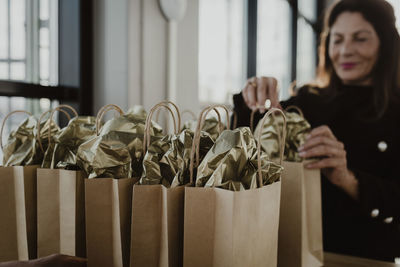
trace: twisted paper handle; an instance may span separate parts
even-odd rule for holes
[[[271,101],[270,99],[266,99],[264,105],[258,105],[257,104],[256,109],[252,110],[250,117],[250,127],[252,134],[254,131],[254,119],[255,113],[261,109],[262,108],[270,109],[271,105]]]
[[[292,105],[287,107],[286,106],[285,112],[289,112],[289,110],[295,110],[303,119],[304,117],[302,110],[299,107]],[[279,130],[277,127],[278,135],[278,140],[279,144],[282,144],[282,140],[281,135],[279,135]],[[276,115],[272,114],[272,117],[275,118],[275,116]],[[284,144],[285,142],[285,141],[283,142]]]
[[[196,168],[199,164],[199,158],[200,142],[201,130],[204,124],[206,118],[209,112],[213,110],[216,112],[218,118],[218,122],[220,126],[219,129],[219,133],[221,133],[223,129],[221,118],[220,114],[217,108],[223,108],[225,111],[227,115],[227,129],[229,129],[229,112],[225,105],[212,105],[202,110],[199,116],[196,128],[193,139],[191,151],[190,156],[190,184],[194,183],[193,182],[194,168],[194,157],[196,154]]]
[[[48,135],[49,144],[50,144],[51,138],[51,124],[53,121],[53,117],[54,113],[56,110],[61,112],[64,113],[70,122],[71,118],[69,114],[63,108],[69,109],[77,118],[78,114],[74,108],[68,105],[60,105],[58,106],[52,110],[45,111],[43,114],[42,112],[42,114],[37,122],[37,139],[39,146],[39,147],[43,153],[45,152],[41,141],[40,131],[41,127],[40,124],[44,117],[49,113],[50,113],[48,120],[50,120]]]
[[[190,110],[183,110],[181,114],[183,118],[183,115],[187,113],[187,114],[191,115],[192,120],[196,120],[196,116],[194,112]]]
[[[181,114],[179,109],[176,104],[171,101],[166,100],[161,103],[168,104],[172,105],[175,109],[178,120],[177,123],[178,123],[177,126],[177,131],[180,131],[181,127]]]
[[[150,132],[151,124],[151,120],[154,114],[154,112],[158,110],[163,107],[167,109],[171,115],[173,120],[174,129],[174,133],[177,134],[179,133],[180,125],[180,112],[178,107],[173,103],[169,101],[163,101],[153,106],[153,107],[148,114],[146,118],[143,145],[143,155],[146,154],[147,150],[150,145],[151,137]],[[178,121],[177,121],[174,113],[168,104],[172,104],[175,109],[178,116]]]
[[[281,140],[280,145],[280,165],[282,165],[284,153],[286,137],[286,117],[283,111],[277,108],[272,108],[268,110],[268,111],[261,120],[261,128],[263,127],[266,121],[269,116],[273,116],[274,113],[277,112],[281,114],[283,118],[283,128],[282,128],[280,140]],[[257,137],[257,157],[258,171],[258,175],[259,187],[262,187],[263,183],[262,174],[261,168],[262,170],[261,159],[261,141],[262,131],[259,131]]]
[[[236,129],[237,127],[238,116],[236,111],[232,110],[233,116],[233,124],[232,129]]]
[[[177,119],[178,124],[177,126],[179,131],[181,128],[181,120],[182,114],[177,106],[174,102],[168,100],[164,100],[157,104],[164,104],[168,106],[169,105],[173,105],[171,106],[175,109],[176,115],[175,119],[176,117]],[[158,109],[156,114],[156,118],[155,119],[157,123],[159,120],[159,116],[161,109]]]
[[[230,126],[229,117],[229,111],[226,106],[222,105],[214,105],[202,111],[203,115],[197,124],[199,131],[196,131],[196,135],[194,140],[196,145],[196,151],[195,149],[196,155],[196,160],[197,166],[199,163],[199,155],[200,143],[201,129],[202,129],[208,114],[213,110],[216,112],[218,120],[219,128],[219,133],[220,135],[223,130],[223,125],[221,117],[219,112],[217,108],[222,108],[226,112],[227,120],[227,124],[226,126],[228,130]]]
[[[1,126],[0,135],[0,145],[2,152],[3,150],[3,144],[2,140],[3,138],[3,134],[5,123],[10,116],[16,113],[24,113],[30,116],[32,116],[33,115],[29,112],[22,110],[15,110],[17,111],[13,111],[7,114],[7,115],[4,119]]]
[[[63,114],[69,114],[64,110],[63,109],[65,108],[71,110],[73,114],[74,112],[75,117],[78,117],[78,114],[74,108],[68,105],[59,105],[59,106],[55,108],[52,110],[49,118],[52,120],[53,117],[55,112],[58,111],[64,111]],[[48,143],[50,146],[51,140],[51,127],[49,127],[48,132]],[[69,122],[71,119],[72,118],[68,115],[67,115]]]
[[[301,109],[297,106],[291,105],[292,106],[288,106],[285,110],[285,111],[289,112],[289,110],[293,110],[297,111],[300,116],[304,118],[304,115]]]
[[[250,127],[252,134],[254,131],[254,119],[255,113],[259,110],[257,109],[253,110],[252,111],[250,117]]]
[[[106,105],[101,108],[100,109],[97,114],[95,123],[96,129],[96,135],[99,136],[100,130],[100,124],[103,119],[105,114],[109,111],[112,110],[116,110],[120,115],[124,115],[124,113],[120,107],[116,105],[112,104],[107,104],[109,105]]]
[[[177,127],[177,121],[175,116],[171,108],[165,103],[161,102],[157,104],[156,103],[156,107],[158,104],[158,108],[152,112],[151,110],[149,113],[149,114],[152,113],[152,117],[153,117],[155,113],[155,117],[156,115],[155,121],[157,122],[159,121],[158,116],[161,110],[161,108],[163,108],[167,109],[172,116],[173,120],[174,129],[174,133],[178,133],[176,132],[180,129],[178,128]],[[146,118],[146,123],[147,123],[149,117],[148,115]],[[150,126],[149,127],[150,129]],[[146,139],[147,141],[147,138]]]

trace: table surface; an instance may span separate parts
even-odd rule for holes
[[[350,256],[338,254],[328,252],[324,252],[324,266],[322,267],[400,267],[400,264],[398,264],[387,262],[379,261],[363,258],[361,258]]]

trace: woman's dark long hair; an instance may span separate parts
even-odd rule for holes
[[[363,18],[373,26],[380,40],[379,54],[378,59],[372,73],[373,99],[373,111],[376,115],[376,119],[381,117],[387,109],[390,101],[399,98],[400,78],[400,51],[400,38],[395,24],[396,20],[393,8],[386,0],[339,0],[326,12],[324,26],[321,36],[321,40],[319,48],[319,63],[317,71],[317,85],[327,89],[327,93],[331,95],[336,93],[342,82],[335,72],[329,56],[330,31],[338,16],[344,12],[360,12]]]

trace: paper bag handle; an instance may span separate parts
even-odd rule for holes
[[[75,117],[78,117],[78,114],[75,109],[68,105],[59,105],[59,106],[55,108],[52,110],[49,118],[52,120],[53,117],[55,112],[58,111],[63,111],[64,115],[65,114],[69,114],[62,109],[65,108],[69,109],[74,113]],[[52,143],[51,142],[51,127],[49,127],[48,132],[48,144]],[[67,116],[70,121],[71,119],[69,115],[68,115]]]
[[[36,138],[38,142],[40,150],[44,153],[45,152],[43,147],[42,145],[40,133],[40,124],[43,119],[46,115],[52,111],[53,110],[48,110],[44,112],[43,112],[39,118],[38,122],[37,120],[37,125],[36,130],[37,128],[37,134]],[[69,120],[71,119],[70,115],[65,111],[63,110],[59,110],[64,113],[68,119]]]
[[[258,109],[254,109],[256,110],[252,110],[250,117],[250,129],[253,134],[254,131],[254,117],[256,112],[258,112]]]
[[[304,115],[302,111],[299,107],[294,105],[289,105],[291,106],[286,107],[285,111],[294,110],[298,112],[300,116],[304,118]]]
[[[155,112],[157,112],[156,114],[156,118],[158,114],[162,107],[166,109],[170,113],[173,120],[174,131],[173,131],[176,135],[179,131],[179,129],[177,126],[177,121],[175,115],[172,110],[167,104],[163,103],[159,102],[161,103],[156,104],[150,111],[147,117],[146,118],[146,127],[144,128],[150,128],[151,127],[149,123],[151,122]],[[154,111],[153,109],[154,107]],[[157,118],[156,119],[157,122]]]
[[[232,129],[236,129],[237,127],[238,116],[236,111],[234,110],[232,110],[233,122]]]
[[[49,143],[50,145],[51,137],[51,124],[53,120],[53,117],[55,110],[59,111],[66,115],[69,121],[71,118],[69,114],[62,108],[65,108],[71,110],[73,114],[74,114],[77,118],[78,114],[74,108],[68,105],[60,105],[58,106],[52,110],[48,110],[43,113],[42,114],[39,119],[37,123],[37,139],[39,146],[39,147],[43,153],[45,152],[41,141],[40,132],[40,124],[44,117],[49,113],[50,113],[48,120],[50,120],[50,125],[48,133]]]
[[[250,116],[250,126],[251,132],[254,132],[254,117],[256,112],[259,111],[260,108],[265,108],[269,109],[270,104],[270,100],[268,99],[267,98],[265,106],[258,105],[257,104],[256,109],[252,110]],[[301,110],[301,109],[296,106],[292,105],[293,106],[289,106],[284,110],[287,111],[290,109],[295,109],[303,118],[303,114]],[[267,101],[269,101],[269,105],[268,103]],[[295,84],[295,81],[294,82]]]
[[[182,114],[177,106],[174,102],[168,100],[164,100],[157,104],[161,104],[172,105],[172,106],[175,110],[176,114],[176,117],[174,117],[178,119],[177,131],[178,129],[178,132],[181,128],[181,118]],[[159,114],[161,110],[162,109],[158,109],[156,114],[156,118],[155,119],[157,123],[159,120]]]
[[[177,124],[178,122],[177,127],[177,131],[180,131],[181,127],[181,113],[178,107],[174,102],[167,100],[166,100],[161,103],[168,104],[169,104],[173,106],[176,112],[177,118],[178,119]]]
[[[294,110],[299,113],[299,114],[303,119],[304,117],[302,110],[297,106],[293,105],[286,107],[285,112],[289,112],[289,110]],[[280,145],[282,142],[281,137],[282,136],[278,135],[278,141]],[[273,117],[276,115],[272,114]]]
[[[194,112],[190,110],[186,109],[187,110],[183,110],[181,113],[182,118],[183,116],[183,115],[187,113],[187,114],[191,115],[192,120],[196,120],[196,116]]]
[[[194,183],[193,182],[194,160],[195,153],[196,155],[196,167],[198,166],[199,162],[199,156],[200,142],[201,130],[204,124],[206,118],[208,114],[211,110],[213,110],[217,113],[218,121],[219,124],[222,125],[221,121],[221,117],[219,112],[217,109],[218,107],[224,109],[227,115],[227,127],[229,130],[229,112],[225,105],[213,105],[209,106],[202,110],[199,116],[196,128],[193,139],[191,152],[190,155],[190,184]],[[219,133],[223,132],[222,131],[222,127],[219,127]]]
[[[272,108],[267,111],[267,112],[263,117],[261,120],[261,128],[263,127],[268,117],[273,116],[273,113],[278,112],[282,115],[283,119],[283,128],[281,132],[281,136],[280,140],[283,142],[280,142],[280,165],[282,165],[284,153],[286,137],[286,117],[284,113],[281,109],[276,108]],[[262,169],[261,162],[261,141],[262,131],[259,131],[257,137],[257,154],[258,174],[259,186],[262,187],[263,183],[262,174],[261,167]]]
[[[222,105],[212,105],[212,106],[203,110],[202,113],[203,114],[197,124],[198,128],[198,132],[196,129],[194,143],[196,146],[195,153],[196,151],[196,163],[198,166],[199,162],[199,155],[200,143],[201,129],[202,129],[208,114],[210,112],[213,110],[216,112],[218,120],[219,128],[219,135],[223,130],[223,126],[220,114],[217,108],[221,108],[225,111],[227,118],[227,124],[226,126],[228,130],[230,126],[229,117],[229,111],[226,106]]]
[[[150,134],[151,120],[153,116],[155,111],[159,110],[162,107],[166,108],[172,116],[174,128],[174,134],[178,134],[180,127],[179,129],[180,123],[180,113],[179,109],[175,104],[170,101],[163,101],[152,107],[146,118],[144,135],[143,144],[143,155],[146,154],[147,150],[150,145],[151,138]],[[178,123],[177,121],[174,113],[168,104],[172,104],[175,109],[178,116]]]
[[[253,110],[252,111],[250,115],[250,127],[252,134],[254,131],[254,119],[255,113],[259,111],[261,107],[262,108],[266,108],[269,109],[270,105],[271,104],[270,99],[268,99],[264,102],[266,102],[265,105],[257,105],[255,109]]]
[[[100,124],[104,117],[107,112],[111,110],[116,110],[120,115],[124,115],[124,113],[120,107],[116,105],[112,104],[107,104],[109,105],[106,105],[101,108],[100,109],[97,114],[95,123],[96,129],[96,135],[99,136],[100,130]]]
[[[5,123],[10,116],[16,113],[24,113],[30,116],[32,116],[33,115],[29,112],[22,110],[17,110],[13,111],[7,114],[7,115],[4,119],[1,126],[0,135],[0,145],[2,152],[3,150],[3,141],[2,143],[3,136],[3,132],[5,124]]]

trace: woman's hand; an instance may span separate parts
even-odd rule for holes
[[[259,109],[262,114],[266,111],[265,102],[268,98],[271,102],[271,107],[281,108],[279,102],[279,91],[277,87],[277,80],[272,77],[251,77],[247,82],[245,87],[242,91],[242,95],[247,106],[252,110]]]
[[[304,158],[323,157],[319,160],[308,164],[305,168],[316,169],[322,169],[323,174],[328,178],[331,183],[342,188],[345,192],[355,199],[358,199],[358,182],[354,175],[347,167],[346,151],[342,142],[338,141],[328,126],[321,126],[312,130],[308,136],[304,145],[299,148],[299,155]]]

